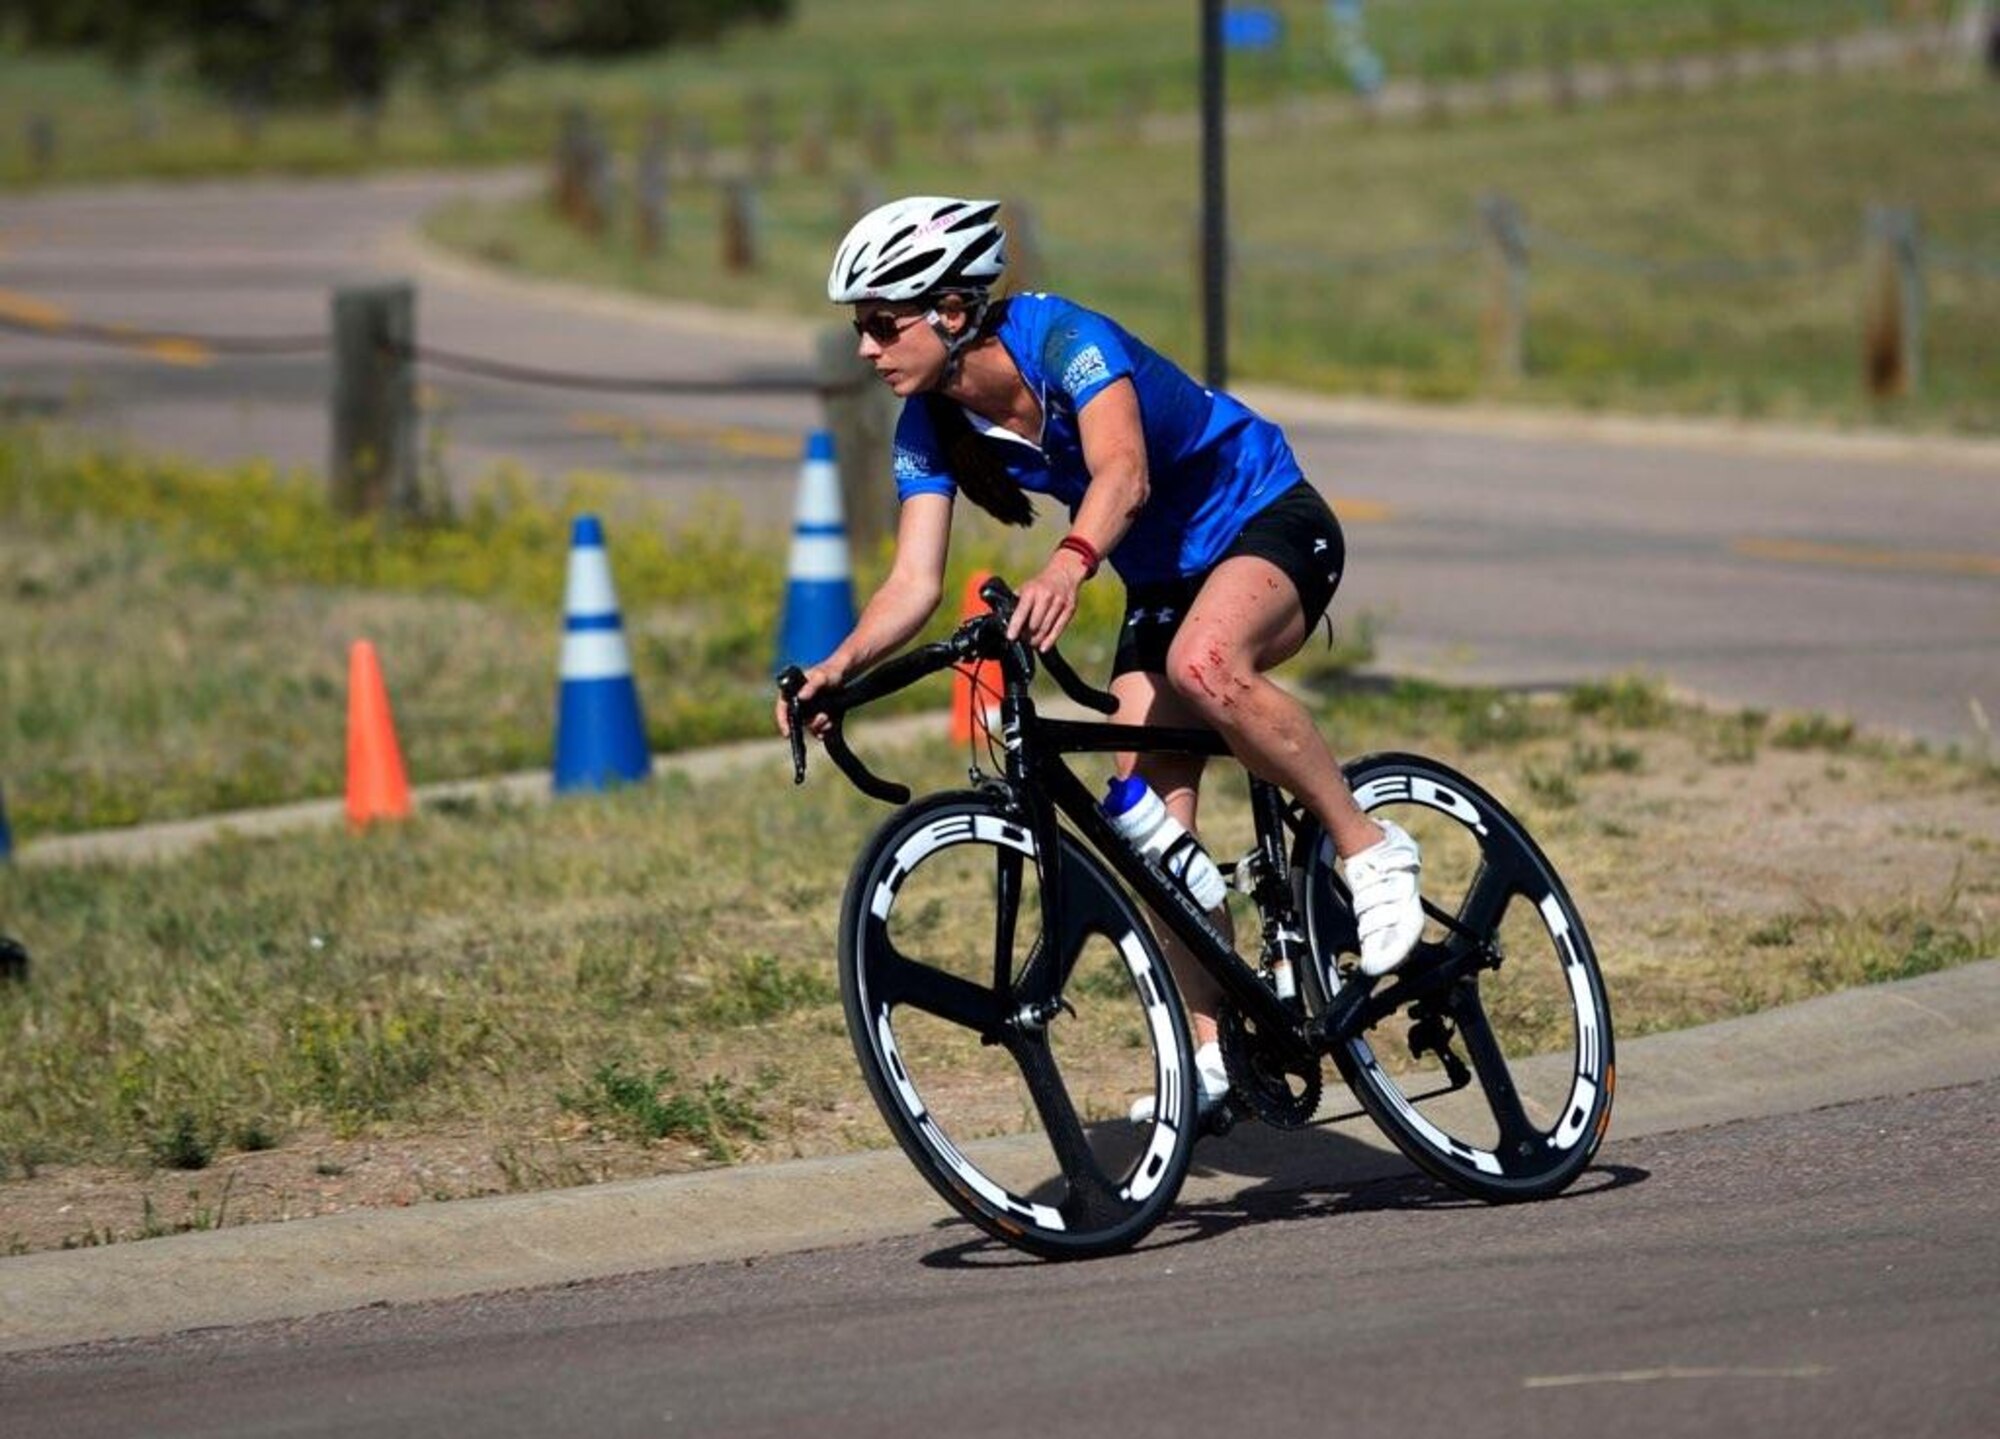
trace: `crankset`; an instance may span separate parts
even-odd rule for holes
[[[1232,1096],[1263,1121],[1277,1128],[1298,1128],[1310,1122],[1319,1106],[1323,1089],[1319,1058],[1287,1042],[1273,1042],[1262,1037],[1235,1006],[1224,1004],[1217,1015],[1219,1045],[1231,1085]]]

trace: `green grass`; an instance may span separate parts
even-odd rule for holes
[[[635,500],[621,481],[577,478],[556,501],[503,473],[457,518],[431,526],[386,527],[331,516],[318,479],[256,464],[214,467],[90,448],[36,430],[0,428],[0,785],[16,840],[340,793],[345,781],[346,663],[353,640],[372,639],[381,658],[405,762],[416,784],[548,765],[550,760],[570,516],[601,511],[651,745],[661,751],[770,732],[771,669],[784,587],[781,539],[745,535],[733,510],[670,520]],[[1018,574],[1039,540],[997,540],[988,530],[958,545],[939,629],[956,621],[955,598],[973,568]],[[1091,590],[1075,648],[1086,664],[1107,659],[1118,616],[1117,590]],[[882,556],[858,557],[860,594],[882,571]],[[943,705],[943,681],[908,703]]]
[[[1232,369],[1237,378],[1427,398],[1486,396],[1588,407],[2000,431],[2000,279],[1940,263],[1929,270],[1924,393],[1914,401],[1870,402],[1861,391],[1861,239],[1869,206],[1892,201],[1916,207],[1932,251],[1953,262],[2000,255],[2000,197],[1967,179],[1966,159],[2000,144],[2000,91],[1989,85],[1900,73],[1754,84],[1689,102],[1655,98],[1569,114],[1539,112],[1447,125],[1278,132],[1234,145],[1229,178],[1238,260],[1232,315]],[[1061,291],[1110,312],[1185,364],[1201,355],[1192,253],[1197,176],[1185,146],[1134,147],[1109,136],[1047,156],[1024,147],[982,150],[973,163],[942,165],[937,153],[909,154],[879,181],[883,194],[953,188],[1028,199],[1043,243],[1020,282]],[[821,315],[825,256],[845,222],[843,181],[786,179],[762,196],[765,256],[754,274],[722,271],[716,196],[703,188],[679,196],[668,255],[646,261],[622,222],[600,243],[579,238],[538,202],[457,206],[433,218],[433,237],[495,263],[668,296]],[[1485,378],[1479,342],[1485,275],[1477,255],[1437,251],[1470,237],[1477,198],[1492,189],[1512,195],[1539,236],[1531,255],[1525,378],[1506,385]],[[1713,260],[1827,262],[1823,269],[1731,279],[1688,268]],[[1593,257],[1623,258],[1668,268],[1643,274]],[[1362,261],[1394,254],[1406,260],[1376,268]]]
[[[747,132],[753,95],[768,95],[778,136],[788,141],[809,124],[851,146],[871,110],[885,107],[912,129],[930,129],[955,106],[988,130],[1022,127],[1051,96],[1073,114],[1111,116],[1138,106],[1181,110],[1193,105],[1196,69],[1195,7],[1163,7],[1158,0],[1100,0],[1086,7],[1057,0],[1017,0],[999,32],[982,18],[951,25],[910,0],[799,0],[795,23],[775,31],[752,27],[713,45],[604,63],[526,63],[448,104],[407,88],[393,96],[371,140],[339,109],[268,115],[252,135],[239,118],[170,74],[134,80],[86,57],[0,54],[0,186],[141,174],[162,177],[269,170],[320,172],[395,166],[477,163],[543,156],[563,106],[587,100],[621,142],[632,143],[648,115],[669,106],[685,121],[696,116],[718,143],[737,144]],[[1476,75],[1571,55],[1579,60],[1645,57],[1846,31],[1889,18],[1881,0],[1454,0],[1373,0],[1370,37],[1395,74]],[[1334,91],[1343,83],[1330,58],[1322,0],[1270,0],[1286,21],[1289,42],[1278,54],[1234,57],[1231,94],[1242,103]],[[37,174],[23,138],[33,115],[51,116],[59,133],[52,175]]]
[[[426,810],[409,823],[356,835],[331,830],[260,842],[233,840],[160,865],[0,866],[0,914],[36,955],[28,983],[0,985],[0,1177],[73,1161],[188,1170],[315,1135],[411,1135],[471,1129],[527,1146],[581,1122],[603,1141],[639,1146],[684,1140],[713,1160],[770,1152],[763,1137],[819,1133],[866,1112],[832,985],[833,928],[848,864],[885,812],[820,766],[803,792],[776,759],[767,769],[701,784],[675,780],[548,806],[482,800]],[[1546,703],[1506,737],[1462,743],[1463,717],[1514,702],[1492,692],[1410,686],[1328,693],[1318,719],[1347,753],[1390,747],[1431,751],[1487,779],[1529,822],[1589,913],[1625,1034],[1690,1023],[1860,982],[1923,972],[1987,953],[2000,886],[1991,848],[1965,844],[1953,882],[1888,895],[1843,880],[1837,902],[1788,877],[1779,909],[1681,905],[1674,894],[1708,884],[1715,798],[1676,799],[1709,717],[1674,708],[1641,737]],[[1950,804],[1955,822],[1984,829],[1999,790],[1966,786],[1964,766],[1910,752],[1885,759],[1880,784],[1903,804]],[[941,744],[871,752],[880,770],[921,789],[963,782],[965,753]],[[1209,824],[1224,853],[1241,823],[1240,782],[1211,796]],[[1644,745],[1645,763],[1577,764],[1577,754]],[[1742,771],[1712,776],[1715,792],[1749,804]],[[1819,761],[1773,751],[1764,762],[1794,768]],[[1798,797],[1781,775],[1765,793]]]
[[[424,806],[408,825],[220,844],[159,865],[0,865],[0,917],[35,956],[28,982],[0,984],[0,1179],[70,1162],[120,1165],[139,1178],[211,1171],[232,1180],[242,1156],[380,1136],[484,1135],[507,1186],[577,1183],[595,1173],[563,1146],[604,1145],[635,1173],[665,1146],[709,1163],[878,1142],[843,1031],[829,956],[846,867],[883,812],[820,764],[803,792],[777,762],[734,781],[664,782],[552,806],[479,799]],[[39,433],[0,436],[0,764],[15,835],[338,789],[346,641],[367,631],[383,649],[405,749],[418,779],[545,760],[567,515],[578,502],[603,508],[656,741],[769,732],[766,646],[779,558],[711,526],[708,542],[657,525],[615,487],[582,485],[563,506],[504,489],[434,529],[347,527],[325,514],[311,478],[71,450]],[[1707,835],[1719,813],[1739,814],[1761,765],[1790,768],[1761,788],[1788,812],[1815,788],[1885,789],[1899,806],[1948,802],[1953,824],[1977,830],[1999,794],[1989,769],[1845,738],[1831,721],[1707,716],[1680,708],[1643,676],[1587,687],[1563,702],[1420,683],[1354,686],[1339,669],[1302,665],[1322,727],[1345,753],[1411,747],[1462,765],[1519,809],[1587,905],[1627,1032],[1681,1024],[1984,954],[1999,890],[1990,843],[1952,840],[1964,882],[1882,897],[1844,877],[1836,901],[1785,875],[1783,905],[1730,916],[1675,900],[1678,886],[1710,884]],[[859,743],[883,773],[923,789],[963,783],[967,754],[940,743],[888,754]],[[1089,673],[1106,666],[1118,592],[1094,588],[1070,651]],[[266,1199],[216,1197],[212,1182],[199,1201],[145,1217],[138,1234],[221,1222],[224,1202],[264,1215]],[[1223,788],[1203,812],[1222,853],[1243,805]],[[1713,769],[1718,734],[1783,737]],[[753,613],[739,633],[701,606],[715,592]],[[960,547],[961,565],[1017,559],[992,545]],[[1827,776],[1828,749],[1869,762]]]

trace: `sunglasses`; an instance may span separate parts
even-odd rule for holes
[[[858,337],[866,337],[885,347],[896,342],[904,330],[924,317],[917,315],[899,316],[888,311],[876,311],[863,318],[854,318],[851,323]]]

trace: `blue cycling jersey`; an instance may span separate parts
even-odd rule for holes
[[[1109,319],[1058,296],[1029,292],[1011,297],[995,333],[1039,402],[1043,419],[1040,443],[1032,443],[967,412],[974,427],[1024,490],[1054,496],[1075,515],[1090,481],[1078,431],[1078,414],[1103,388],[1128,377],[1136,389],[1149,469],[1150,495],[1129,531],[1107,557],[1129,586],[1197,575],[1214,565],[1245,523],[1303,477],[1280,429],[1225,393],[1209,391]],[[894,471],[900,497],[956,493],[923,396],[906,400],[894,439]]]

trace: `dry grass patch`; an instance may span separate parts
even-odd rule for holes
[[[833,981],[834,928],[847,867],[883,811],[821,768],[802,792],[775,758],[770,769],[701,785],[678,781],[556,806],[461,804],[390,831],[228,843],[169,865],[0,870],[0,912],[36,955],[32,981],[0,991],[0,1248],[43,1248],[203,1227],[830,1153],[886,1142],[849,1051]],[[1604,961],[1618,1033],[1631,1037],[1984,956],[2000,915],[2000,780],[1991,764],[1872,742],[1821,724],[1811,747],[1781,747],[1788,721],[1691,712],[1634,683],[1552,700],[1416,686],[1335,694],[1321,721],[1348,754],[1388,747],[1428,750],[1472,773],[1521,814],[1568,879]],[[961,783],[966,755],[936,744],[875,757],[921,790]],[[1207,813],[1211,844],[1225,855],[1249,836],[1240,783],[1216,782]],[[963,1100],[1000,1132],[1019,1121],[967,1054]]]

